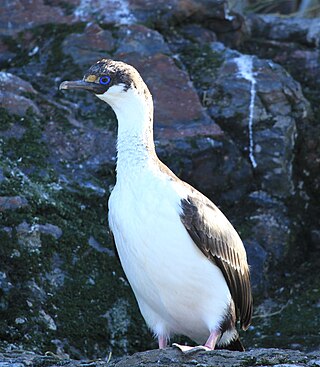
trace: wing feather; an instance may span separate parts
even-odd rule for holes
[[[182,214],[181,215],[181,220],[194,242],[207,258],[214,262],[221,270],[228,285],[232,297],[235,304],[237,317],[240,321],[240,326],[245,330],[250,324],[252,316],[252,310],[253,306],[250,279],[250,274],[245,249],[239,236],[231,224],[223,214],[209,199],[194,190],[188,198],[181,201]]]

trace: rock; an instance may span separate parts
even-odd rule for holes
[[[276,62],[286,67],[295,78],[302,83],[317,86],[320,80],[319,63],[319,56],[320,28],[318,19],[311,19],[306,21],[302,18],[281,18],[281,22],[277,17],[269,15],[253,15],[248,18],[246,23],[250,32],[256,36],[251,42],[245,42],[245,47],[252,52],[257,53],[263,58],[271,58]],[[304,73],[299,72],[303,66]]]
[[[44,134],[44,138],[50,150],[50,162],[55,166],[57,170],[68,176],[71,174],[75,177],[81,178],[81,182],[88,181],[91,177],[87,175],[87,170],[96,171],[103,165],[114,165],[115,157],[115,138],[114,133],[105,130],[88,123],[84,126],[81,122],[75,121],[79,125],[76,129],[75,127],[66,132],[58,121],[47,125]],[[97,113],[102,117],[103,109],[98,107]],[[95,110],[95,104],[92,102],[91,110]],[[68,112],[72,117],[72,111],[68,108]],[[90,111],[90,115],[94,113]]]
[[[93,236],[91,236],[88,241],[88,244],[97,251],[102,253],[106,253],[110,256],[115,256],[115,252],[114,251],[102,246],[101,245],[98,241],[97,242]]]
[[[62,45],[62,49],[65,54],[71,56],[74,62],[82,67],[87,67],[98,60],[102,58],[110,57],[110,53],[115,48],[115,42],[112,35],[112,32],[108,30],[104,30],[96,24],[91,24],[89,23],[85,29],[83,33],[79,34],[75,33],[71,34],[65,38]]]
[[[251,192],[245,203],[247,207],[246,221],[237,221],[239,232],[246,246],[248,258],[252,273],[252,282],[253,288],[259,291],[268,288],[271,279],[270,275],[277,269],[280,263],[290,255],[288,253],[292,245],[292,239],[295,233],[295,227],[291,220],[287,206],[282,201],[277,199],[262,191]]]
[[[59,239],[62,235],[63,234],[61,229],[57,226],[49,223],[47,223],[43,225],[42,224],[38,224],[34,226],[34,229],[40,232],[40,233],[52,236],[56,239]]]
[[[141,25],[129,25],[121,27],[117,33],[118,42],[117,49],[117,54],[120,59],[122,55],[130,54],[131,52],[136,53],[144,57],[154,56],[159,53],[164,54],[170,54],[170,50],[162,35],[156,31]]]
[[[13,93],[7,92],[0,92],[0,97],[1,105],[6,106],[8,110],[12,113],[16,113],[22,115],[26,114],[25,113],[30,107],[37,112],[39,112],[36,106],[33,102],[26,98],[22,96],[17,95]]]
[[[288,249],[284,244],[290,244],[291,235],[290,222],[285,207],[282,206],[284,213],[281,217],[279,210],[274,209],[267,211],[263,209],[259,210],[250,217],[251,226],[253,228],[251,237],[257,240],[269,254],[272,254],[273,266],[284,259]]]
[[[16,197],[0,197],[0,212],[7,210],[15,210],[21,208],[22,208],[28,205],[28,201],[24,198],[19,196],[14,196]]]
[[[233,18],[229,16],[226,0],[207,0],[200,3],[196,1],[179,1],[173,0],[165,2],[159,0],[155,1],[145,1],[142,3],[138,1],[116,0],[106,3],[100,0],[96,0],[89,3],[84,0],[73,0],[69,2],[67,6],[58,1],[53,1],[48,4],[41,0],[30,3],[18,0],[3,8],[5,9],[0,19],[0,26],[1,34],[10,35],[16,35],[18,32],[49,23],[64,24],[76,23],[80,21],[85,22],[101,22],[105,24],[116,24],[123,25],[132,24],[151,23],[166,26],[170,23],[185,22],[190,19],[196,22],[200,22],[206,19],[215,20],[219,20],[226,23],[230,29],[229,23],[233,23]]]
[[[210,18],[225,19],[226,1],[222,0],[207,0],[200,3],[196,1],[174,1],[163,2],[159,0],[155,1],[146,0],[142,3],[138,1],[117,0],[107,3],[100,0],[89,3],[85,1],[78,1],[73,13],[76,19],[83,21],[96,20],[108,24],[118,24],[151,23],[163,25],[169,22],[181,22],[191,18],[198,22],[206,18]]]
[[[198,365],[205,366],[243,366],[244,364],[247,366],[261,365],[280,366],[307,366],[309,361],[314,361],[314,355],[307,356],[298,351],[294,351],[274,349],[254,349],[250,351],[241,353],[242,352],[218,351],[197,353],[189,356],[183,356],[180,351],[171,348],[161,351],[156,350],[136,354],[125,358],[117,362],[111,363],[111,366],[119,367],[126,366],[140,366],[142,361],[145,366],[152,366],[156,364],[160,366],[173,366],[177,364],[177,362],[186,366]]]
[[[303,44],[310,46],[320,46],[320,26],[318,18],[310,19],[306,22],[304,18],[296,18],[294,17],[282,18],[272,15],[254,15],[249,17],[247,23],[251,30],[257,38],[261,37],[272,40],[286,42],[293,42]]]
[[[292,114],[298,108],[298,113],[296,125],[297,135],[296,139],[293,173],[297,180],[298,205],[300,209],[296,207],[292,210],[299,211],[312,228],[319,228],[319,208],[310,202],[311,197],[319,201],[319,159],[320,153],[318,141],[315,137],[319,135],[319,106],[318,101],[320,97],[319,89],[320,75],[320,57],[319,42],[320,38],[319,19],[287,18],[280,18],[269,15],[252,15],[246,21],[249,31],[253,36],[245,44],[245,49],[249,52],[258,54],[262,58],[271,58],[288,70],[293,77],[302,84],[303,93],[309,100],[312,113],[308,113],[308,121],[303,120],[305,115],[296,99],[289,97],[288,101],[292,104]],[[316,244],[311,247],[316,248]]]
[[[137,69],[142,70],[142,74],[154,97],[155,119],[155,123],[156,129],[167,127],[174,127],[178,130],[182,125],[187,128],[192,123],[196,121],[205,121],[206,117],[195,90],[188,84],[189,80],[187,74],[176,66],[172,58],[159,53],[149,58],[142,58],[136,54],[130,54],[128,55],[123,55],[123,59],[137,68]]]
[[[31,84],[12,74],[2,71],[0,74],[0,101],[2,106],[12,113],[14,113],[23,116],[30,107],[36,114],[40,114],[39,108],[31,99],[26,97],[23,95],[28,93],[32,94],[36,94],[36,92],[31,85]]]
[[[218,125],[207,116],[196,92],[192,85],[186,72],[177,67],[173,58],[163,55],[168,53],[168,47],[159,33],[143,27],[132,26],[125,28],[124,42],[120,42],[117,54],[119,58],[133,65],[140,71],[154,98],[155,116],[155,137],[157,150],[161,158],[165,160],[175,172],[182,172],[182,178],[198,187],[201,181],[201,190],[210,195],[214,192],[216,196],[221,195],[224,199],[232,201],[239,198],[242,191],[235,182],[244,182],[244,177],[248,176],[249,167],[239,156],[238,152]],[[221,181],[212,182],[209,178],[208,172],[222,172],[219,176],[228,182],[228,194],[221,193]],[[181,154],[180,162],[171,158]],[[231,177],[236,170],[236,177]],[[143,38],[149,41],[142,43]],[[149,46],[150,41],[153,46]]]
[[[313,229],[311,232],[311,240],[313,244],[317,251],[318,250],[319,252],[320,248],[320,229]]]
[[[2,339],[37,351],[46,350],[80,359],[130,354],[156,346],[139,313],[133,295],[115,255],[107,224],[107,201],[115,180],[116,121],[113,112],[93,95],[79,92],[64,94],[57,89],[61,81],[80,78],[91,63],[102,57],[110,57],[127,61],[138,68],[154,95],[156,148],[160,157],[174,172],[210,197],[227,215],[240,233],[247,248],[256,303],[260,303],[267,297],[276,298],[275,305],[284,312],[262,319],[258,310],[251,328],[241,336],[247,346],[276,345],[315,348],[319,328],[317,324],[318,285],[313,275],[318,269],[316,258],[309,250],[317,251],[319,220],[318,210],[319,162],[317,91],[318,71],[317,24],[276,18],[260,25],[260,20],[249,20],[229,11],[225,1],[90,1],[71,0],[67,3],[59,0],[26,2],[17,0],[9,4],[3,4],[4,12],[0,17],[1,36],[0,41],[1,60],[0,86],[2,106],[0,120],[0,204],[1,210],[0,244],[0,332]],[[178,354],[173,350],[159,355],[157,351],[144,355],[142,360],[171,361]],[[238,47],[257,56],[246,56],[226,46]],[[303,94],[298,83],[277,62],[281,64],[303,84]],[[289,361],[277,359],[274,364],[285,364]],[[244,62],[252,61],[252,73]],[[250,142],[250,110],[253,116]],[[301,324],[309,333],[300,334]],[[255,357],[258,364],[268,363],[263,360]],[[313,114],[305,98],[311,102]]]
[[[0,86],[1,90],[14,93],[14,92],[25,93],[35,94],[37,93],[30,83],[12,74],[7,72],[1,71],[0,74]]]
[[[12,60],[13,57],[17,55],[9,49],[9,47],[4,40],[1,39],[1,36],[0,38],[0,62],[4,65]]]
[[[244,242],[247,254],[249,264],[250,264],[252,288],[255,294],[260,293],[261,289],[264,289],[268,283],[267,275],[269,270],[268,257],[268,250],[267,246],[262,247],[261,235],[260,238],[256,240],[257,239],[250,239],[246,238]]]
[[[66,17],[63,10],[57,6],[46,5],[43,0],[38,0],[31,2],[26,2],[22,0],[19,0],[8,3],[2,1],[1,6],[3,10],[0,17],[0,33],[3,35],[15,35],[22,31],[41,25],[51,23],[67,23],[70,18]]]
[[[192,24],[187,24],[182,26],[180,30],[185,38],[189,38],[193,39],[191,40],[200,44],[204,44],[217,41],[217,34],[212,31],[206,28],[205,28],[199,24],[195,24],[191,23]]]
[[[28,249],[31,255],[33,253],[38,254],[40,253],[40,249],[42,245],[39,232],[35,226],[32,226],[25,222],[23,222],[17,226],[16,231],[17,231],[18,243],[23,249]]]
[[[272,62],[247,55],[241,55],[219,43],[204,44],[198,48],[193,47],[191,56],[190,46],[174,40],[174,47],[187,67],[201,99],[211,117],[235,142],[251,167],[254,185],[247,187],[252,191],[243,201],[241,218],[234,218],[234,222],[248,248],[249,262],[253,264],[253,269],[263,269],[264,273],[252,276],[254,288],[266,283],[268,271],[286,257],[288,251],[291,247],[296,229],[294,221],[290,217],[291,213],[284,201],[294,195],[296,189],[294,171],[295,157],[295,149],[297,141],[297,125],[311,118],[310,106],[303,94],[300,85],[280,66]],[[209,195],[214,198],[215,190]],[[244,211],[246,220],[243,220]]]
[[[103,367],[107,366],[114,367],[131,366],[133,367],[142,365],[147,367],[156,366],[164,366],[168,367],[180,365],[187,367],[196,365],[205,367],[216,366],[222,367],[237,366],[254,366],[258,365],[265,366],[289,367],[304,366],[314,367],[319,365],[320,361],[320,356],[319,352],[304,353],[294,350],[270,349],[255,349],[245,352],[216,351],[210,352],[200,352],[189,355],[183,355],[180,351],[175,348],[168,348],[164,350],[151,350],[139,353],[119,359],[115,359],[111,356],[110,361],[99,360],[89,362],[94,367]],[[5,351],[0,354],[0,367],[20,367],[37,364],[45,365],[49,367],[57,365],[75,367],[80,367],[88,363],[87,362],[68,359],[64,356],[60,358],[56,355],[52,354],[48,354],[44,356],[30,352],[22,351],[18,352],[14,351]]]
[[[203,177],[209,177],[204,171],[216,171],[226,174],[230,189],[227,195],[221,193],[225,197],[229,196],[231,201],[239,197],[243,191],[238,185],[239,180],[244,181],[248,175],[249,166],[240,158],[238,152],[221,130],[205,113],[198,96],[190,82],[186,72],[177,67],[172,57],[167,55],[170,51],[162,36],[158,32],[139,25],[126,25],[113,34],[117,40],[114,58],[123,60],[135,66],[141,73],[153,94],[155,107],[155,133],[157,149],[161,157],[168,160],[175,171],[184,173],[183,177],[189,181],[193,178],[193,182],[203,181]],[[51,147],[55,147],[55,159],[62,158],[69,160],[79,161],[87,154],[90,167],[94,156],[95,167],[104,163],[114,165],[115,150],[110,150],[115,144],[113,135],[108,136],[108,132],[97,131],[94,137],[89,138],[88,133],[93,134],[92,126],[86,122],[85,126],[91,126],[87,133],[82,121],[73,122],[72,111],[68,108],[72,124],[77,125],[71,135],[60,132],[59,124],[52,123],[47,129],[46,135]],[[92,110],[93,122],[97,123],[99,114],[105,119],[105,112],[108,108],[91,96],[85,95],[83,99],[76,97],[77,105],[83,116],[88,115],[88,109]],[[77,34],[67,37],[64,43],[63,49],[68,50],[73,47],[73,54],[77,55],[75,62],[79,65],[85,64],[87,60],[83,57],[81,43],[72,44],[74,37],[84,40],[88,33],[86,29],[83,34]],[[221,181],[214,184],[209,180],[200,188],[207,193],[212,193],[215,189],[218,196],[220,192]],[[184,155],[183,161],[169,158],[178,155]],[[80,145],[73,142],[81,137],[85,137]],[[238,174],[236,178],[232,178],[236,166]],[[100,159],[98,155],[99,150],[104,152]],[[222,160],[213,158],[217,156],[226,157]],[[100,148],[99,140],[106,147]],[[68,94],[64,98],[71,98]],[[84,127],[79,130],[79,126]]]
[[[69,2],[67,7],[58,1],[53,1],[47,4],[42,0],[38,0],[30,4],[22,1],[16,1],[9,6],[0,18],[0,28],[5,35],[15,36],[21,31],[29,30],[33,27],[49,24],[76,24],[80,21],[88,23],[103,23],[109,25],[153,24],[157,28],[165,29],[174,24],[185,24],[186,22],[203,23],[210,29],[217,33],[219,40],[231,45],[237,45],[241,43],[245,32],[245,25],[242,16],[236,13],[230,13],[227,0],[207,0],[200,3],[194,0],[182,1],[171,0],[166,2],[146,0],[142,3],[138,1],[116,0],[106,3],[100,0],[88,2],[84,0],[74,0]]]
[[[236,55],[226,54],[225,59],[215,72],[217,76],[206,91],[206,104],[213,119],[235,139],[241,140],[242,152],[257,164],[255,171],[259,178],[260,184],[262,189],[276,196],[284,198],[292,194],[294,190],[293,176],[292,175],[297,122],[308,116],[309,106],[302,93],[299,85],[279,66],[264,60]],[[247,76],[243,77],[241,68],[251,67],[252,71],[246,71]],[[250,113],[254,119],[250,122]],[[294,117],[299,107],[298,116]],[[273,148],[278,146],[279,152]],[[252,111],[250,112],[250,104],[252,104]],[[220,57],[224,57],[222,52]]]
[[[4,292],[8,292],[13,287],[12,283],[8,280],[6,273],[2,272],[0,274],[0,286],[3,291]],[[2,306],[1,309],[3,309]]]

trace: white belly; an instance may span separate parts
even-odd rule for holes
[[[216,329],[222,320],[230,303],[231,297],[228,287],[219,268],[206,258],[193,242],[180,220],[179,211],[180,197],[174,192],[161,198],[151,193],[146,193],[138,200],[127,193],[114,190],[109,202],[109,222],[114,235],[117,248],[122,265],[137,299],[142,314],[148,325],[156,335],[164,335],[168,337],[172,334],[183,334],[198,342],[202,342],[206,340],[211,330]]]

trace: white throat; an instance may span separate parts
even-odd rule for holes
[[[117,180],[123,175],[126,176],[135,169],[141,169],[147,164],[156,157],[153,136],[153,103],[151,93],[146,89],[145,93],[141,92],[134,88],[129,88],[126,92],[122,85],[112,86],[105,94],[97,95],[100,99],[108,103],[113,109],[116,114],[118,122],[117,155]]]

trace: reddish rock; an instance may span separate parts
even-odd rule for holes
[[[0,91],[0,103],[2,107],[4,107],[11,113],[17,114],[23,116],[29,108],[32,108],[34,112],[38,114],[40,113],[38,107],[29,99],[22,96],[17,95],[13,93]]]
[[[155,123],[159,127],[176,125],[178,129],[182,123],[185,127],[188,123],[200,120],[205,120],[205,115],[198,96],[191,83],[187,74],[182,70],[177,67],[172,58],[162,54],[158,54],[146,58],[138,56],[137,54],[132,53],[127,55],[123,55],[122,59],[137,68],[141,74],[144,80],[147,84],[154,98],[155,112]]]
[[[225,19],[226,15],[225,11],[226,1],[222,0],[206,0],[200,2],[196,0],[171,0],[167,1],[157,0],[115,0],[106,2],[103,0],[96,0],[90,1],[80,0],[73,11],[76,19],[84,21],[93,20],[97,20],[101,22],[115,24],[131,24],[145,22],[150,22],[160,24],[165,24],[169,21],[182,21],[191,18],[195,21],[200,21],[209,18]]]
[[[50,148],[51,154],[51,158],[50,159],[53,163],[62,160],[70,163],[70,166],[76,164],[81,164],[82,169],[90,161],[92,166],[100,165],[114,161],[115,153],[115,137],[113,133],[106,130],[98,129],[89,124],[85,126],[74,128],[66,133],[61,125],[52,122],[46,126],[44,133],[44,139]]]
[[[0,197],[0,212],[2,212],[6,210],[15,210],[21,208],[22,208],[28,205],[28,201],[23,197],[19,196],[7,197],[9,196],[4,196]]]
[[[1,71],[3,72],[0,72],[0,90],[8,92],[19,93],[19,94],[24,93],[30,93],[35,94],[37,93],[30,83],[10,73]]]
[[[138,69],[154,97],[155,109],[155,120],[157,128],[170,126],[174,126],[179,130],[182,123],[184,128],[196,121],[208,121],[200,102],[197,94],[186,72],[178,68],[173,59],[166,55],[171,52],[170,51],[162,36],[158,32],[140,25],[123,26],[116,35],[119,39],[117,47],[117,51],[113,58],[127,62]],[[108,57],[108,50],[111,51],[115,43],[112,37],[111,32],[103,30],[96,25],[87,27],[83,34],[72,34],[66,38],[63,44],[63,51],[73,57],[75,63],[83,67],[88,67],[99,58]],[[220,130],[215,126],[216,131]]]
[[[199,136],[210,137],[222,138],[224,135],[224,133],[219,126],[210,119],[207,123],[201,122],[203,123],[196,123],[184,125],[183,123],[180,127],[173,126],[173,127],[168,126],[162,127],[156,127],[156,132],[157,138],[164,140],[171,140],[187,138],[191,138],[195,136]]]
[[[53,0],[49,2],[42,0],[29,1],[25,0],[6,1],[2,0],[0,4],[2,11],[0,15],[0,33],[7,35],[15,35],[19,32],[37,26],[45,24],[69,24],[81,21],[89,22],[96,21],[108,24],[132,24],[149,22],[165,25],[169,22],[181,22],[191,18],[194,21],[201,21],[205,19],[218,19],[222,20],[227,19],[226,6],[226,1],[220,0],[206,0],[201,2],[194,0],[171,0],[167,1],[157,0],[115,0],[111,1],[97,0],[88,1],[86,0],[72,0],[68,1],[67,6],[64,2],[57,0]]]
[[[7,109],[11,113],[17,114],[22,116],[26,113],[27,109],[31,108],[36,114],[40,114],[38,106],[30,99],[22,95],[26,93],[36,94],[36,92],[33,88],[30,83],[10,73],[0,72],[0,100],[1,106]]]
[[[132,52],[136,52],[144,56],[150,56],[158,53],[171,54],[170,49],[164,39],[162,35],[158,32],[142,25],[130,25],[126,26],[122,26],[117,33],[118,42],[117,53],[118,55],[125,54]]]
[[[66,16],[62,7],[46,5],[44,0],[35,0],[31,1],[25,0],[18,0],[10,1],[0,0],[0,6],[1,10],[0,15],[0,34],[13,36],[21,31],[45,24],[52,23],[69,23],[70,17]]]
[[[66,37],[62,45],[63,52],[68,55],[72,57],[75,63],[79,65],[86,66],[90,65],[101,58],[105,58],[110,57],[110,53],[115,46],[115,42],[112,36],[111,31],[102,29],[96,24],[89,24],[85,29],[84,33],[78,34],[74,33]]]
[[[2,12],[0,16],[0,30],[1,34],[13,36],[20,32],[45,24],[70,24],[82,21],[89,23],[96,22],[113,25],[153,24],[162,29],[167,29],[168,25],[185,23],[189,21],[203,23],[218,34],[220,39],[236,45],[242,37],[243,20],[241,16],[229,13],[227,1],[223,0],[205,0],[201,1],[191,0],[171,0],[167,1],[157,0],[115,0],[111,1],[97,0],[70,0],[67,5],[59,0],[53,0],[49,2],[42,0],[29,1],[25,0],[18,0],[7,2],[0,0]]]
[[[241,196],[244,187],[239,188],[238,183],[244,181],[251,175],[249,165],[244,160],[218,125],[209,118],[201,104],[199,97],[186,71],[180,68],[172,56],[169,48],[162,35],[158,32],[141,25],[125,25],[113,31],[116,49],[111,58],[124,61],[137,68],[153,95],[155,111],[155,136],[157,150],[161,158],[165,160],[176,173],[184,171],[184,178],[189,182],[192,176],[196,178],[195,185],[208,194],[215,192],[220,193],[225,179],[229,182],[227,200],[233,201]],[[115,129],[113,124],[109,141],[101,129],[93,134],[92,126],[102,119],[106,122],[109,109],[106,104],[102,104],[93,96],[85,93],[82,97],[76,96],[78,115],[90,116],[90,122],[72,122],[74,109],[69,111],[69,121],[78,128],[73,130],[72,134],[65,134],[54,123],[46,129],[46,137],[50,142],[50,146],[55,148],[54,156],[78,162],[84,159],[92,166],[92,161],[96,162],[97,167],[102,163],[114,163]],[[75,61],[80,66],[86,62],[86,55],[82,52],[83,44],[79,41],[73,46],[74,35],[68,37],[64,44],[65,53],[68,47],[74,47]],[[76,35],[77,39],[87,40],[87,30],[84,34]],[[213,183],[211,174],[218,175],[222,178]],[[64,96],[68,99],[73,98],[71,94]],[[100,145],[99,141],[104,142],[105,146]],[[74,77],[81,78],[82,74]],[[86,136],[91,130],[90,137]]]

